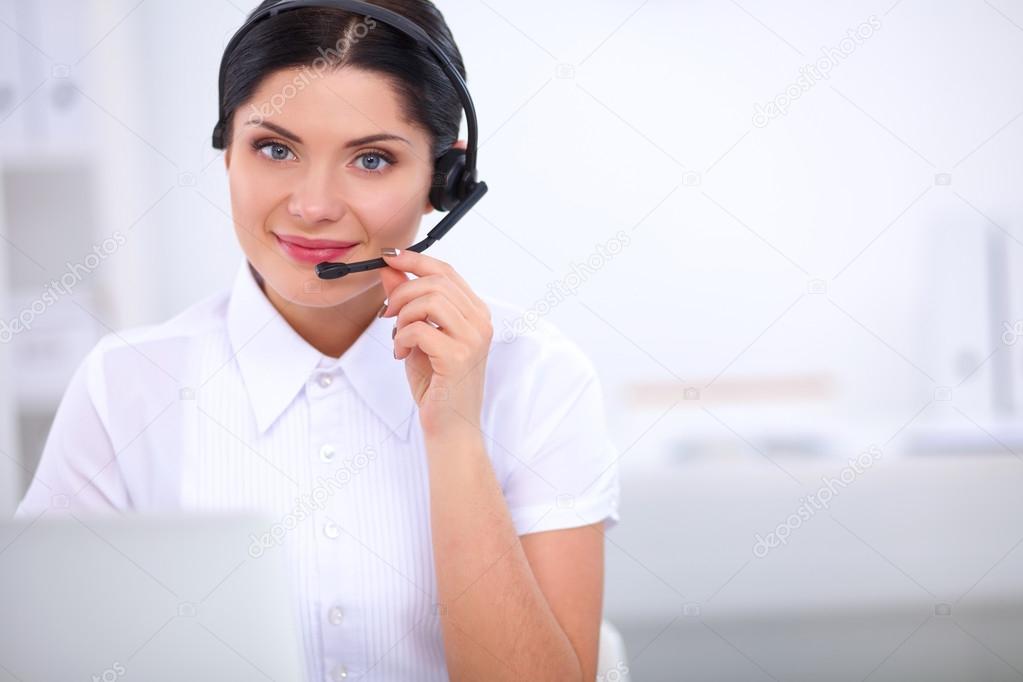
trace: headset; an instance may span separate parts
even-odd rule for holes
[[[467,150],[449,149],[436,159],[429,197],[432,207],[447,214],[428,234],[423,240],[409,247],[411,251],[422,252],[445,235],[482,197],[488,190],[487,183],[477,180],[478,127],[474,105],[465,82],[448,57],[419,25],[405,17],[387,9],[360,0],[324,0],[317,2],[298,0],[281,0],[252,15],[234,35],[228,44],[222,58],[219,75],[218,120],[213,131],[212,146],[220,151],[225,148],[224,138],[227,125],[227,114],[224,110],[224,87],[226,67],[230,56],[247,33],[257,24],[285,12],[308,7],[333,8],[358,14],[377,20],[410,37],[432,53],[455,88],[466,116],[468,129]],[[370,260],[350,263],[323,262],[316,265],[316,275],[322,279],[337,279],[349,273],[369,270],[388,266],[382,257]]]

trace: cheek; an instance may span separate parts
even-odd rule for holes
[[[251,234],[258,234],[263,231],[263,223],[273,207],[279,200],[275,193],[281,189],[267,180],[267,175],[251,168],[247,162],[233,164],[228,177],[229,191],[235,228],[247,237]]]
[[[416,177],[391,178],[376,185],[373,191],[362,191],[358,198],[349,201],[349,208],[359,216],[362,223],[370,234],[390,236],[401,234],[418,225],[428,194],[428,175],[422,178]]]

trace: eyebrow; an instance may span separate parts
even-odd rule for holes
[[[387,141],[400,141],[412,146],[411,142],[405,138],[391,133],[378,133],[351,140],[344,145],[345,148],[355,147],[376,142]],[[303,144],[302,139],[294,133],[278,125],[265,121],[249,121],[247,125],[254,126],[260,126],[268,129],[299,144]]]

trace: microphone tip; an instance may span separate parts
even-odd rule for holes
[[[348,274],[348,266],[344,263],[336,263],[325,262],[315,265],[316,275],[322,279],[336,279]]]

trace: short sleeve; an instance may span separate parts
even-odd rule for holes
[[[601,383],[593,365],[577,346],[555,330],[538,337],[543,345],[530,351],[533,360],[526,365],[528,376],[515,400],[526,409],[511,411],[523,415],[523,423],[513,425],[523,435],[521,452],[513,459],[510,472],[504,484],[504,495],[518,535],[588,525],[604,520],[605,531],[617,525],[619,500],[618,451],[608,434]]]
[[[101,345],[97,344],[75,370],[58,406],[37,467],[27,491],[15,511],[15,518],[36,518],[45,512],[61,513],[67,511],[98,512],[118,510],[128,507],[128,497],[109,435],[102,418],[102,398]]]

